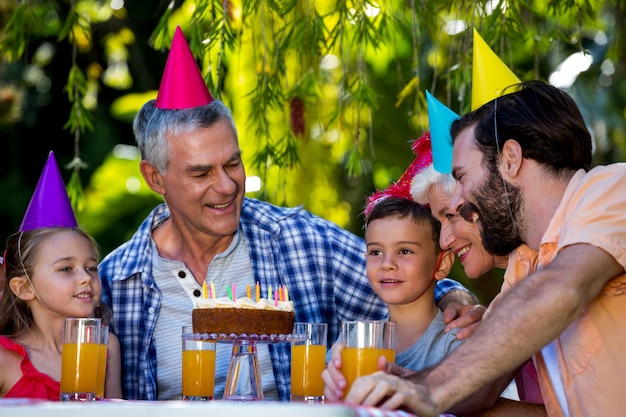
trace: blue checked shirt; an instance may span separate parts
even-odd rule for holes
[[[361,319],[385,319],[388,315],[386,306],[369,287],[365,269],[365,243],[362,239],[332,223],[300,208],[281,208],[262,201],[245,198],[241,216],[241,227],[246,236],[250,259],[255,278],[263,288],[286,286],[295,306],[296,321],[309,322],[325,322],[329,324],[328,340],[331,344],[339,337],[341,321]],[[101,263],[99,269],[103,288],[102,301],[113,310],[113,329],[120,341],[122,353],[122,386],[124,398],[131,400],[157,400],[156,348],[153,338],[162,295],[156,285],[152,275],[151,232],[171,215],[164,203],[153,210],[129,241],[110,253]],[[289,400],[290,374],[290,351],[288,342],[269,345],[277,388],[281,400]],[[439,280],[434,297],[438,300],[449,291],[465,288],[454,280]]]

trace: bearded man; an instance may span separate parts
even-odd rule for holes
[[[620,416],[626,404],[623,388],[626,384],[626,215],[626,163],[590,168],[592,156],[591,138],[577,105],[565,92],[541,82],[533,81],[515,86],[515,91],[497,98],[454,122],[451,130],[453,141],[453,174],[457,182],[450,206],[457,209],[472,207],[472,219],[480,223],[484,246],[496,255],[511,254],[506,276],[506,290],[490,307],[476,333],[441,363],[427,371],[410,374],[387,364],[387,372],[402,374],[404,378],[382,372],[356,381],[345,401],[410,410],[420,416],[434,416],[447,410],[517,367],[532,354],[537,370],[548,416]],[[515,250],[522,242],[538,252],[538,263],[531,262]]]

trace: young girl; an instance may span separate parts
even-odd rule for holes
[[[98,275],[98,252],[96,244],[90,236],[77,227],[45,227],[16,233],[8,239],[4,262],[6,281],[0,305],[0,397],[20,397],[59,400],[60,389],[62,340],[62,328],[65,317],[84,317],[93,316],[95,310],[102,311],[99,305],[101,285]],[[121,398],[121,367],[119,341],[114,335],[110,333],[108,342],[105,396],[111,398]],[[102,323],[108,324],[106,314]]]

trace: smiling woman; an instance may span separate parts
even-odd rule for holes
[[[441,222],[441,232],[439,242],[442,248],[452,250],[458,258],[462,265],[466,275],[470,278],[478,278],[495,267],[505,268],[507,264],[507,256],[496,256],[488,252],[482,244],[479,224],[464,219],[456,210],[451,208],[451,198],[455,189],[455,182],[451,175],[438,173],[432,165],[414,177],[411,187],[412,198],[423,204],[429,204],[434,217]]]

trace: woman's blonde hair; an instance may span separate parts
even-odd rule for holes
[[[433,186],[439,186],[442,191],[450,196],[454,193],[455,185],[455,181],[451,174],[443,174],[435,170],[432,164],[421,172],[415,175],[413,179],[412,179],[410,192],[413,199],[417,202],[424,205],[429,204],[430,194]]]

